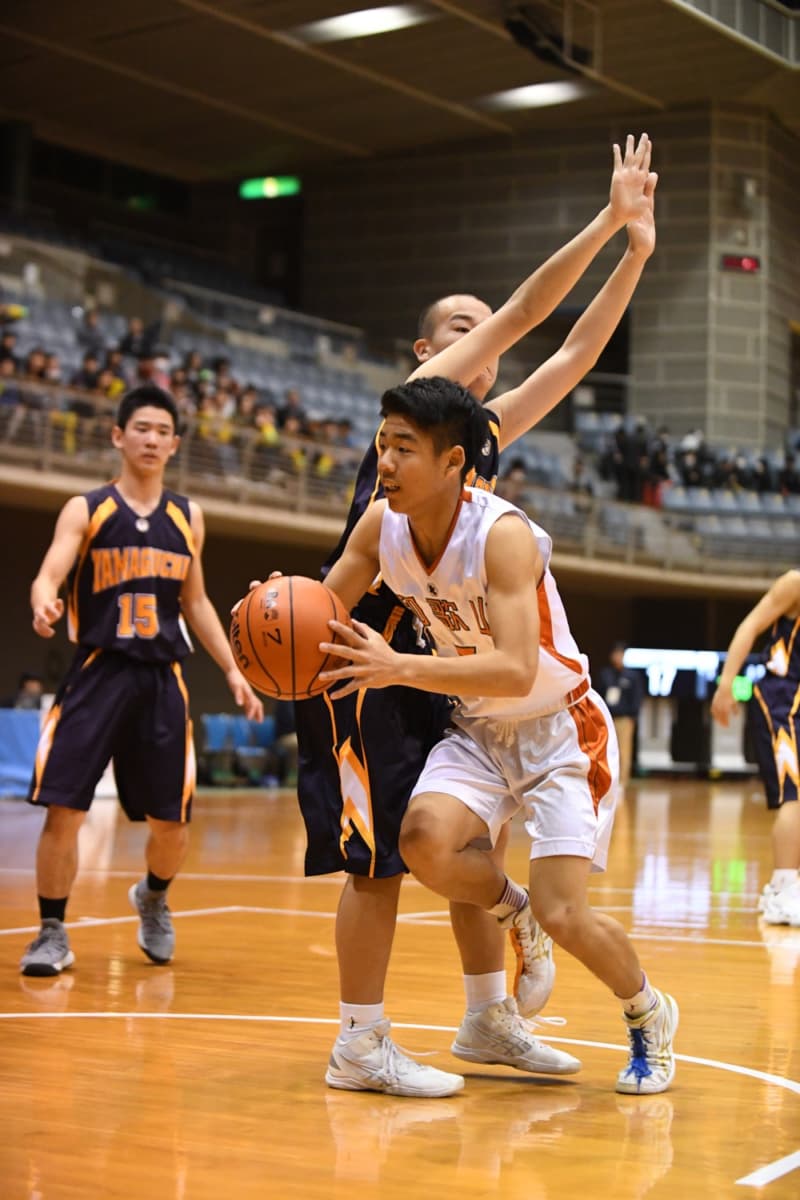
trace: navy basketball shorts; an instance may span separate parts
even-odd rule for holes
[[[148,816],[167,821],[189,822],[195,785],[195,759],[187,692],[179,663],[142,663],[118,652],[79,649],[42,728],[28,799],[30,803],[87,811],[105,768],[111,758],[120,802],[129,820],[140,821]]]
[[[797,706],[795,695],[796,685],[786,680],[768,677],[754,687],[748,706],[748,717],[753,745],[769,809],[778,809],[784,802],[797,801],[800,788],[800,766],[798,760],[798,720],[795,710]]]
[[[445,697],[402,687],[365,690],[332,703],[327,694],[295,704],[299,759],[298,795],[307,835],[306,876],[341,871],[369,877],[389,877],[407,870],[398,850],[399,829],[413,788],[430,752],[449,723],[450,704]]]

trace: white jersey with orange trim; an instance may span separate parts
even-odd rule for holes
[[[551,537],[515,506],[489,492],[464,487],[442,554],[429,568],[418,555],[406,515],[384,510],[380,538],[380,563],[383,580],[425,627],[441,656],[480,654],[493,649],[489,590],[485,562],[486,537],[498,519],[512,513],[528,525],[541,553],[545,569],[536,589],[540,624],[539,663],[533,687],[525,697],[459,697],[460,713],[466,717],[510,718],[541,715],[569,706],[588,689],[588,661],[574,642],[557,586],[549,568],[552,549]]]

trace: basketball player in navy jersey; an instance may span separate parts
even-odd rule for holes
[[[384,1021],[383,996],[405,866],[398,848],[399,828],[410,793],[430,749],[446,724],[449,706],[443,698],[397,687],[348,697],[333,706],[327,695],[296,704],[299,757],[298,795],[308,837],[307,875],[344,870],[348,875],[337,912],[336,943],[340,980],[340,1034],[326,1080],[337,1088],[383,1090],[396,1095],[446,1095],[463,1085],[460,1077],[412,1062],[391,1044]],[[437,373],[458,380],[484,400],[496,380],[498,356],[548,315],[574,285],[603,245],[627,224],[630,244],[615,272],[573,329],[564,346],[525,383],[488,404],[492,417],[471,478],[476,486],[494,489],[500,451],[534,425],[590,371],[625,309],[652,248],[654,176],[649,173],[651,144],[644,134],[637,145],[629,135],[623,154],[616,146],[609,205],[577,236],[530,277],[496,313],[472,295],[451,295],[431,304],[422,315],[414,352],[422,364],[411,378]],[[497,921],[473,905],[452,904],[451,918],[463,965],[468,1009],[487,1005],[506,995],[503,941]],[[515,990],[524,1012],[531,1016],[545,1005],[554,981],[551,944],[524,908],[510,915],[508,923],[519,962]],[[419,634],[410,615],[380,581],[360,600],[355,616],[377,630],[400,652],[419,652]],[[349,534],[363,512],[381,495],[375,444],[362,462],[345,531],[325,570],[337,562]],[[520,1021],[515,1038],[507,1038],[505,1062],[522,1070],[547,1070],[552,1059]],[[379,1080],[367,1061],[362,1071],[355,1059],[362,1034],[369,1041],[375,1028],[384,1031],[379,1040],[388,1065]],[[495,851],[502,857],[504,834]]]
[[[772,831],[773,873],[764,887],[758,905],[766,924],[800,926],[800,764],[798,757],[800,679],[800,571],[792,569],[780,576],[740,623],[729,646],[717,689],[711,701],[711,714],[720,725],[727,726],[734,708],[733,683],[759,636],[769,630],[769,638],[763,655],[766,672],[754,687],[748,706],[748,716],[768,809],[775,813]]]
[[[628,1061],[616,1079],[617,1092],[652,1095],[668,1089],[676,1072],[672,1043],[679,1017],[675,1000],[650,985],[631,941],[618,921],[591,908],[586,895],[590,870],[605,867],[618,774],[618,753],[611,714],[591,685],[586,658],[575,643],[549,564],[552,552],[551,537],[519,509],[487,491],[463,486],[486,433],[487,413],[466,389],[440,377],[415,380],[383,394],[378,463],[385,497],[363,514],[326,582],[349,609],[378,573],[429,634],[438,654],[425,656],[397,652],[367,624],[328,622],[342,642],[319,647],[345,661],[319,678],[334,689],[331,703],[356,691],[405,685],[456,698],[450,727],[429,755],[402,822],[399,846],[408,867],[421,882],[452,902],[472,903],[501,922],[528,905],[543,928],[619,998],[630,1044]],[[520,1019],[510,997],[465,1016],[452,1047],[455,1056],[477,1063],[506,1062],[502,1035],[515,1038]],[[531,839],[529,895],[509,878],[486,851],[515,813],[522,813]],[[566,1074],[579,1069],[577,1059],[548,1047],[555,1056],[549,1071]],[[329,1073],[337,1074],[342,1052],[336,1047]]]
[[[164,471],[179,445],[177,409],[171,395],[152,384],[128,391],[120,404],[111,440],[121,456],[120,476],[110,484],[71,498],[58,516],[53,539],[30,591],[34,631],[49,639],[66,606],[58,594],[65,581],[68,630],[77,651],[42,730],[28,800],[48,809],[37,852],[37,887],[42,928],[21,959],[23,975],[54,976],[75,962],[64,924],[66,906],[78,865],[78,834],[103,771],[112,758],[120,802],[130,820],[148,821],[147,876],[129,890],[129,900],[140,918],[138,939],[141,949],[156,964],[172,960],[175,937],[165,895],[185,856],[195,780],[192,728],[181,662],[192,651],[184,618],[223,672],[234,699],[250,719],[262,720],[263,706],[235,665],[226,634],[205,590],[201,561],[204,532],[202,512],[194,502],[163,488]]]

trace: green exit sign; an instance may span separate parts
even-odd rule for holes
[[[239,196],[244,199],[252,199],[275,198],[300,194],[301,184],[299,177],[289,176],[271,176],[246,180],[239,185]]]

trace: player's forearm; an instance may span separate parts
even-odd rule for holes
[[[632,297],[641,276],[649,254],[629,247],[610,277],[578,320],[565,340],[563,349],[573,358],[576,371],[581,371],[575,383],[594,366],[618,325]]]
[[[451,657],[398,654],[398,684],[436,693],[468,696],[507,697],[527,696],[533,685],[539,660],[526,661],[520,656],[513,656],[498,649],[482,654]]]
[[[525,330],[532,329],[550,315],[572,289],[599,252],[623,224],[613,214],[608,204],[584,229],[551,257],[518,287],[503,307],[508,306]]]
[[[183,612],[192,630],[201,644],[225,675],[237,668],[228,639],[217,614],[210,600],[207,597],[190,605],[183,604]]]
[[[752,631],[745,620],[737,629],[730,643],[723,668],[720,676],[719,687],[728,689],[732,688],[733,680],[738,674],[752,648],[756,633]]]

